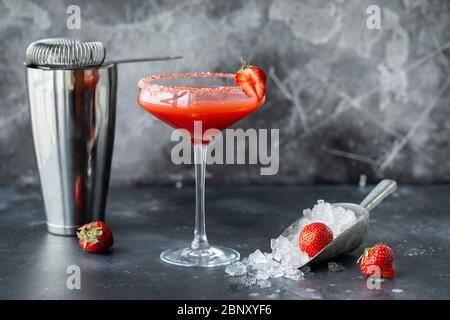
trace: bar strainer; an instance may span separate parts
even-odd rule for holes
[[[50,38],[36,41],[30,44],[26,52],[26,65],[29,67],[38,67],[42,69],[77,69],[97,67],[108,64],[117,64],[143,62],[162,61],[181,59],[183,56],[172,56],[150,57],[105,61],[106,53],[106,49],[102,42],[97,41],[87,42],[83,42],[79,40],[70,38]]]
[[[36,41],[29,45],[26,52],[26,61],[28,66],[38,66],[41,68],[51,68],[68,69],[92,67],[100,66],[104,62],[106,54],[106,50],[102,42],[95,41],[91,42],[82,42],[76,39],[66,38],[51,38]]]

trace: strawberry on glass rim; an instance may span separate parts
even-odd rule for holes
[[[246,95],[250,97],[257,97],[259,101],[263,100],[265,96],[266,82],[266,75],[264,71],[259,67],[255,66],[250,66],[246,58],[241,58],[242,62],[242,67],[238,71],[235,76],[235,80],[237,85],[241,88]]]

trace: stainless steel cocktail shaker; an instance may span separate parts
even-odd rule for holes
[[[78,227],[93,220],[104,220],[109,181],[114,138],[116,103],[117,75],[117,64],[126,63],[174,60],[182,57],[174,56],[128,59],[105,62],[106,50],[101,42],[84,42],[68,38],[55,38],[36,41],[28,47],[26,64],[28,99],[30,110],[34,145],[46,213],[48,232],[60,235],[75,235]]]
[[[109,181],[114,138],[116,102],[117,69],[115,64],[104,65],[93,67],[88,64],[52,66],[36,64],[41,61],[27,62],[27,84],[34,145],[46,213],[48,232],[60,235],[75,235],[76,229],[85,223],[94,220],[104,220]]]

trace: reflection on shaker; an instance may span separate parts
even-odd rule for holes
[[[75,189],[74,187],[75,193],[75,201],[77,208],[81,208],[82,204],[82,189],[80,176],[77,176],[75,182]]]
[[[99,73],[97,69],[86,69],[88,70],[84,70],[84,82],[87,88],[95,88],[99,80]]]

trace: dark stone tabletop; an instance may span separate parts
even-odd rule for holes
[[[175,267],[161,262],[158,256],[163,249],[189,242],[192,237],[194,214],[194,189],[185,187],[179,189],[167,187],[111,188],[106,216],[115,238],[114,248],[108,253],[99,255],[83,253],[75,238],[55,236],[46,232],[42,199],[38,188],[0,188],[0,298],[7,299],[450,299],[450,186],[407,187],[401,188],[372,212],[368,237],[361,247],[351,254],[333,260],[344,264],[346,271],[330,273],[326,265],[316,266],[304,280],[296,281],[281,278],[273,280],[270,288],[263,289],[256,286],[246,288],[225,275],[223,267],[207,269]],[[252,187],[207,188],[207,229],[210,242],[236,248],[244,257],[259,247],[263,252],[269,250],[270,238],[275,237],[300,214],[302,209],[313,205],[318,198],[331,202],[359,202],[370,189],[352,186]],[[398,275],[395,280],[382,282],[379,290],[369,290],[355,262],[365,246],[371,245],[381,240],[393,248]],[[80,267],[81,275],[81,289],[69,290],[66,285],[68,267],[74,264]]]

